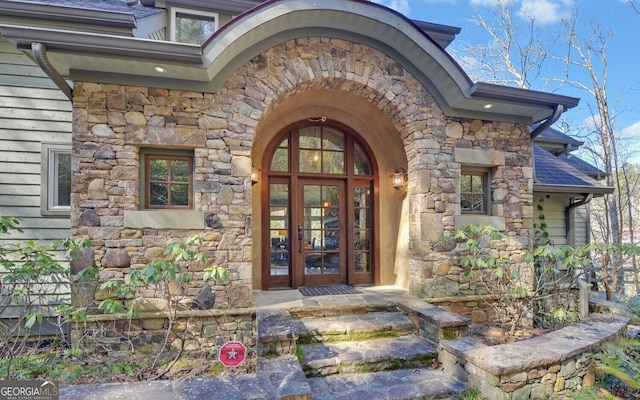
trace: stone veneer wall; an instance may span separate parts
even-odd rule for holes
[[[444,117],[431,95],[402,67],[383,53],[360,44],[334,39],[313,37],[288,41],[268,50],[241,67],[217,94],[83,82],[74,82],[74,103],[71,213],[72,237],[89,237],[94,245],[93,259],[99,270],[99,280],[125,279],[130,269],[138,267],[159,256],[164,244],[194,234],[201,234],[205,240],[202,248],[216,263],[230,269],[230,284],[214,286],[217,308],[246,307],[251,301],[252,270],[260,268],[252,259],[250,174],[252,141],[261,120],[281,101],[302,92],[324,89],[348,92],[374,104],[392,121],[402,139],[408,162],[409,184],[408,188],[409,228],[409,270],[411,293],[428,298],[485,294],[477,281],[466,279],[456,263],[459,253],[455,242],[437,240],[455,230],[460,211],[459,178],[462,164],[480,165],[491,169],[492,214],[503,228],[505,239],[485,250],[516,259],[529,248],[533,216],[533,178],[531,143],[527,127],[516,124]],[[202,229],[184,230],[125,226],[125,214],[139,210],[139,190],[140,147],[164,147],[193,149],[195,164],[195,211],[202,213]],[[194,279],[184,293],[193,298],[207,283],[202,281],[202,265],[188,267]],[[400,232],[390,232],[381,227],[380,237],[397,237]],[[97,289],[94,297],[97,302],[110,294]],[[390,204],[393,200],[381,199],[381,204]]]
[[[482,243],[481,253],[495,257],[510,258],[518,264],[522,254],[531,249],[531,230],[533,226],[533,173],[531,153],[531,143],[528,128],[508,123],[493,123],[476,120],[456,121],[448,119],[443,129],[420,141],[425,147],[416,153],[417,170],[409,190],[410,224],[410,248],[412,256],[410,272],[413,277],[410,288],[412,293],[428,298],[448,300],[452,297],[462,297],[491,295],[477,277],[467,278],[458,263],[467,250],[465,246],[453,239],[441,241],[442,236],[448,236],[456,229],[460,229],[469,224],[480,225],[492,225],[503,233],[503,240]],[[490,172],[490,216],[480,216],[460,215],[460,171],[466,167],[482,167]],[[525,282],[533,282],[531,266],[521,265]]]
[[[207,253],[211,261],[228,269],[230,280],[227,284],[215,284],[211,286],[216,296],[214,308],[245,307],[250,306],[252,297],[250,247],[250,162],[248,156],[252,135],[226,130],[224,138],[217,129],[234,123],[213,116],[211,95],[189,92],[173,92],[169,90],[76,82],[74,92],[72,235],[90,238],[94,246],[93,257],[98,268],[100,282],[111,279],[125,279],[130,269],[140,267],[161,256],[164,248],[169,242],[200,234],[204,241],[199,250]],[[194,181],[196,215],[200,216],[200,229],[177,229],[169,227],[146,228],[144,221],[135,227],[125,225],[125,214],[139,210],[139,190],[140,148],[167,148],[193,149],[195,170]],[[193,280],[184,290],[184,297],[194,299],[206,284],[202,279],[204,266],[193,263],[188,268]],[[148,226],[153,226],[165,212],[157,210],[143,216]],[[109,291],[98,289],[94,291],[97,302],[109,297]],[[149,305],[141,311],[152,311],[163,307]],[[192,214],[184,214],[187,220]]]

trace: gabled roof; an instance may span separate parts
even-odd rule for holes
[[[393,58],[414,76],[433,96],[444,113],[449,116],[530,124],[550,118],[560,109],[565,110],[575,107],[580,102],[577,98],[480,82],[473,82],[452,57],[438,43],[415,24],[399,13],[373,2],[358,0],[325,0],[313,2],[306,0],[268,0],[231,19],[201,46],[189,45],[67,29],[56,29],[42,23],[26,26],[20,26],[0,21],[0,32],[5,39],[15,43],[19,48],[31,50],[33,42],[41,43],[51,65],[64,77],[73,80],[138,85],[216,93],[236,70],[257,55],[280,43],[309,35],[330,37],[359,42],[383,52]],[[11,4],[31,5],[29,0],[12,0]],[[154,68],[162,67],[167,72],[155,72]]]
[[[540,147],[534,144],[533,148],[534,156],[534,191],[539,192],[567,193],[586,194],[606,194],[613,193],[614,188],[605,186],[565,161],[563,158],[556,157]]]

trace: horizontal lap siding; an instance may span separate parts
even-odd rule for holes
[[[541,204],[543,209],[542,211],[535,209],[534,214],[534,223],[540,224],[539,216],[544,214],[544,220],[547,224],[546,230],[549,235],[549,241],[550,239],[555,246],[567,245],[566,230],[566,224],[564,211],[568,203],[568,198],[565,196],[557,196],[551,195],[549,199],[545,197],[543,202],[538,201],[539,196],[536,196],[535,203],[536,205]]]
[[[544,195],[536,195],[535,204],[541,204],[543,209],[542,211],[536,209],[534,217],[536,225],[540,223],[539,217],[543,214],[547,225],[546,230],[552,243],[557,246],[565,245],[569,243],[567,240],[565,209],[571,204],[571,195],[552,195],[548,198]],[[586,245],[589,241],[589,221],[586,206],[580,206],[573,209],[575,226],[572,227],[575,235],[575,246]],[[539,202],[540,198],[544,198],[543,202]]]
[[[71,146],[72,114],[72,104],[31,59],[10,44],[0,40],[0,215],[18,217],[23,232],[13,232],[9,235],[0,235],[0,247],[12,246],[28,240],[41,239],[43,244],[70,237],[70,217],[42,217],[40,209],[41,183],[41,143],[63,143]],[[65,282],[54,282],[44,279],[44,283],[32,284],[32,290],[39,292],[38,300],[34,304],[40,311],[49,312],[61,303],[68,303],[70,299],[69,288]],[[16,307],[8,307],[1,316],[8,317],[19,315],[21,310]],[[63,265],[67,264],[62,253],[57,253],[56,257]]]

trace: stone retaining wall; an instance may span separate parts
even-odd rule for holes
[[[571,389],[582,386],[592,386],[595,382],[595,362],[590,354],[597,351],[604,342],[617,342],[626,332],[629,318],[595,313],[579,322],[550,333],[518,342],[495,346],[488,346],[469,338],[460,340],[440,342],[440,360],[446,370],[472,387],[479,389],[485,398],[497,400],[528,399],[540,399],[559,394]]]
[[[496,311],[496,306],[503,307],[499,304],[501,296],[494,294],[486,295],[472,295],[461,297],[446,297],[429,299],[429,303],[437,306],[446,310],[469,318],[473,324],[487,324],[500,323],[500,315]],[[533,315],[536,311],[541,313],[550,310],[561,309],[578,316],[579,312],[579,294],[577,288],[564,288],[563,291],[550,293],[553,296],[547,296],[542,299],[535,305],[533,310],[528,310],[522,317],[521,324],[531,326],[534,322]]]
[[[110,353],[121,352],[160,353],[168,333],[167,347],[178,351],[183,345],[185,351],[205,351],[217,353],[220,346],[229,341],[241,341],[248,349],[248,359],[255,359],[255,350],[250,350],[256,346],[256,326],[255,309],[235,309],[233,310],[190,310],[180,311],[170,320],[164,312],[143,312],[130,319],[124,314],[89,315],[85,322],[75,323],[71,330],[71,340],[74,347],[90,348]],[[246,365],[253,365],[251,361]]]
[[[495,314],[494,308],[492,304],[497,301],[497,295],[485,295],[458,297],[449,297],[429,299],[429,303],[437,306],[450,312],[469,318],[473,324],[482,324],[499,322],[499,318]]]

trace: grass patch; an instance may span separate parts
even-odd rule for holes
[[[453,327],[447,327],[442,329],[442,335],[444,339],[449,340],[453,340],[457,338],[457,329]]]
[[[299,363],[302,364],[304,360],[304,354],[302,349],[299,344],[296,348],[296,356],[297,358]]]
[[[461,392],[458,396],[458,400],[483,400],[483,399],[479,390],[475,388],[469,388]]]

